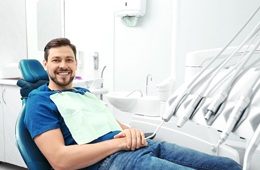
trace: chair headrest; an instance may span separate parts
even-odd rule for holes
[[[22,59],[21,61],[20,59],[19,65],[23,78],[23,79],[18,80],[17,83],[18,86],[21,87],[20,92],[22,99],[26,99],[31,91],[37,88],[43,84],[47,83],[49,80],[48,75],[39,61],[34,59]]]
[[[44,69],[42,65],[38,60],[34,59],[22,59],[21,61],[20,59],[19,65],[23,78],[25,81],[33,83],[38,81],[39,80],[49,80],[47,72]]]

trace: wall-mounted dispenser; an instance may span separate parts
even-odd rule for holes
[[[121,17],[130,16],[134,16],[138,17],[140,16],[144,16],[144,15],[146,11],[146,0],[118,0],[118,11],[116,12],[116,16]]]
[[[139,17],[144,16],[146,12],[146,0],[117,0],[117,7],[116,16],[120,17],[121,18],[123,23],[128,26],[134,26],[137,24]]]

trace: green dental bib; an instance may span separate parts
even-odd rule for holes
[[[92,94],[87,92],[83,94],[66,91],[68,92],[57,93],[50,96],[51,99],[56,105],[74,139],[78,144],[83,144],[88,143],[112,131],[118,130],[122,130],[118,123],[115,119],[113,115],[101,100],[99,100],[96,96]]]

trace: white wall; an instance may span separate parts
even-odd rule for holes
[[[122,24],[120,18],[116,17],[115,24],[115,90],[127,90],[131,91],[135,89],[140,89],[145,93],[146,83],[146,76],[151,73],[153,81],[148,83],[151,84],[150,92],[156,96],[155,85],[170,76],[171,59],[172,25],[172,0],[166,0],[162,1],[154,0],[147,0],[147,10],[145,16],[139,19],[139,22],[136,27],[128,27]]]
[[[7,65],[11,63],[17,62],[21,59],[23,58],[27,58],[27,51],[26,30],[26,17],[25,0],[18,1],[12,0],[0,0],[0,41],[1,39],[0,46],[0,59],[1,57],[0,67],[6,66]]]
[[[129,90],[140,89],[145,91],[145,81],[147,74],[152,74],[153,78],[153,84],[157,84],[164,79],[170,76],[171,44],[171,31],[172,27],[171,23],[172,19],[171,7],[172,0],[167,0],[163,1],[151,0],[147,0],[147,10],[145,16],[140,18],[136,27],[128,27],[121,23],[121,18],[115,16],[117,1],[95,0],[97,1],[71,0],[65,0],[65,36],[71,39],[77,46],[80,51],[84,52],[84,67],[79,70],[79,74],[86,78],[91,78],[100,76],[101,69],[106,65],[107,67],[104,74],[105,81],[104,86],[111,90]],[[100,70],[93,70],[93,55],[96,50],[100,55]]]
[[[173,49],[172,71],[172,75],[175,75],[177,80],[177,85],[184,81],[184,73],[185,57],[188,52],[206,49],[215,48],[220,48],[225,46],[244,24],[249,18],[257,8],[260,4],[259,5],[259,0],[217,0],[180,0],[174,3],[173,10],[174,8],[176,12],[172,20],[177,23],[173,33],[173,44],[172,51]],[[252,22],[249,26],[233,44],[234,45],[238,45],[241,41],[245,37],[260,18],[260,11],[257,16]]]
[[[81,57],[82,67],[78,69],[78,74],[87,79],[97,78],[101,76],[101,71],[104,66],[107,66],[104,73],[105,82],[104,83],[105,87],[113,91],[113,81],[114,77],[113,73],[114,65],[113,66],[114,60],[114,7],[113,2],[111,5],[111,1],[101,0],[90,1],[78,0],[65,0],[65,36],[69,38],[77,47],[78,51],[80,51],[84,54],[82,58]],[[99,60],[100,61],[99,70],[94,70],[93,56],[95,52],[98,52],[100,57]]]

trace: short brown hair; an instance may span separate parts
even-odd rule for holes
[[[65,38],[55,38],[57,39],[53,39],[49,42],[47,44],[44,49],[44,58],[47,62],[48,60],[49,50],[52,48],[64,46],[70,46],[73,51],[73,52],[75,56],[75,60],[76,58],[76,46],[72,44],[71,43],[69,39]]]

